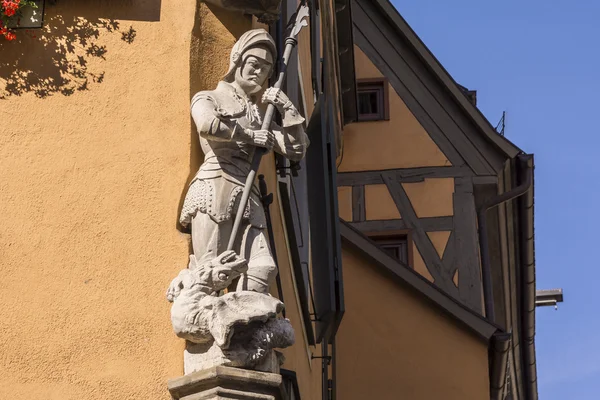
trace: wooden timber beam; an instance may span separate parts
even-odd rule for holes
[[[448,274],[437,252],[426,231],[421,224],[409,198],[401,183],[396,180],[396,174],[393,172],[384,172],[381,175],[383,181],[387,186],[393,200],[407,226],[412,232],[413,240],[423,259],[428,270],[432,276],[435,284],[451,295],[458,296],[458,291],[452,280],[452,276]]]
[[[427,178],[439,178],[466,177],[473,176],[471,171],[467,166],[432,167],[406,168],[382,170],[370,171],[346,172],[339,172],[337,175],[337,186],[348,186],[378,184],[383,184],[382,174],[385,173],[394,177],[395,181],[405,183],[421,182]]]

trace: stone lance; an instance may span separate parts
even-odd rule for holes
[[[266,149],[260,148],[256,148],[252,161],[250,171],[246,179],[244,188],[234,222],[230,238],[228,243],[227,250],[233,250],[235,241],[237,236],[242,219],[262,157],[265,153]],[[279,89],[283,86],[289,59],[293,49],[297,44],[297,35],[303,27],[308,25],[305,19],[309,14],[309,7],[304,3],[302,3],[293,17],[294,23],[289,35],[286,39],[281,68],[276,82],[273,87]],[[261,128],[261,130],[269,130],[275,113],[275,105],[269,104],[266,111]]]

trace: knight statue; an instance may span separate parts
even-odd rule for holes
[[[254,154],[260,148],[279,153],[296,162],[303,158],[309,143],[303,127],[304,119],[282,90],[272,87],[263,91],[273,70],[277,58],[275,42],[265,29],[253,29],[242,35],[231,50],[229,70],[215,90],[198,92],[192,99],[191,110],[205,159],[189,186],[180,217],[181,224],[191,228],[193,253],[188,266],[172,282],[167,292],[167,299],[173,303],[171,317],[175,333],[188,341],[185,357],[185,374],[216,365],[225,365],[274,372],[277,355],[272,349],[287,347],[293,343],[294,335],[289,320],[277,318],[284,304],[269,295],[269,287],[278,272],[268,244],[266,220],[258,189],[253,185],[232,250],[227,248]],[[264,105],[271,104],[281,114],[282,126],[272,123],[269,129],[262,129],[264,114],[257,98],[262,91],[260,99]]]

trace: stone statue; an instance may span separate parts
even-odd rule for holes
[[[199,136],[205,159],[188,189],[180,219],[182,225],[191,227],[193,251],[188,267],[173,280],[167,292],[167,299],[173,303],[171,314],[173,326],[177,335],[189,341],[185,356],[185,374],[217,365],[224,365],[275,372],[278,368],[277,356],[273,349],[286,347],[294,343],[293,330],[288,320],[276,318],[284,304],[269,295],[269,287],[278,272],[269,247],[266,232],[266,220],[257,187],[253,185],[232,250],[226,248],[232,234],[233,222],[239,209],[245,181],[251,171],[251,161],[258,148],[275,151],[294,161],[302,160],[309,143],[303,127],[304,119],[282,90],[268,87],[261,96],[262,102],[273,105],[282,117],[282,127],[272,122],[270,130],[260,129],[264,119],[255,98],[263,89],[272,73],[276,57],[275,42],[265,29],[254,29],[242,35],[231,50],[229,70],[215,90],[198,92],[192,99],[191,111]]]

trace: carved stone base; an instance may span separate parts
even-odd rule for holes
[[[169,392],[174,400],[284,400],[284,391],[281,375],[222,366],[200,371],[168,381]]]
[[[198,344],[187,342],[184,354],[184,373],[187,375],[195,372],[209,369],[216,366],[224,366],[240,368],[248,367],[247,362],[248,354],[244,351],[229,351],[225,354],[214,342],[211,344]],[[273,350],[268,350],[260,357],[260,361],[251,367],[255,370],[270,373],[280,374],[280,365],[283,364],[284,356],[280,352]]]

